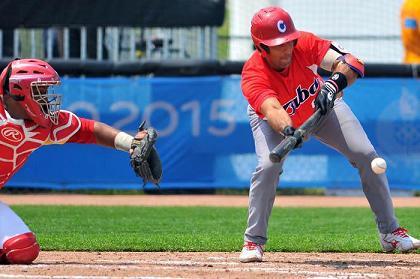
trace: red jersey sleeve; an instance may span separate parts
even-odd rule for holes
[[[96,143],[96,138],[94,134],[94,125],[95,121],[90,119],[80,118],[81,124],[80,128],[77,133],[74,134],[68,141],[68,142],[77,143],[86,143],[84,144],[92,143]]]
[[[301,31],[301,36],[298,40],[296,47],[302,50],[303,53],[305,53],[310,63],[315,64],[319,66],[323,59],[331,44],[331,41],[319,38],[319,37],[311,33],[307,32]]]
[[[251,58],[247,62],[244,66],[242,71],[241,86],[243,94],[248,101],[250,105],[258,114],[262,115],[260,110],[262,104],[267,98],[272,97],[276,98],[276,92],[271,88],[269,80],[265,73],[258,67],[264,63],[257,64],[255,60],[261,59],[258,53],[255,52]]]
[[[49,137],[44,143],[44,145],[53,144],[63,144],[68,142],[87,143],[95,143],[96,141],[93,130],[94,128],[94,121],[82,118],[80,118],[73,113],[69,111],[61,110],[59,115],[58,124],[53,126],[50,132]]]

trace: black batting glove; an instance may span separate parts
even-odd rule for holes
[[[296,144],[294,147],[294,149],[299,148],[302,146],[303,140],[301,136],[295,135],[295,128],[291,126],[286,126],[283,130],[282,134],[283,133],[285,137],[292,136],[296,138],[297,139],[297,143]]]
[[[328,113],[331,109],[333,107],[337,92],[335,87],[328,81],[326,81],[322,87],[315,100],[315,105],[316,109],[320,109],[321,110],[321,114],[324,115]]]
[[[295,131],[295,128],[291,126],[286,126],[283,130],[283,132],[281,132],[285,135],[283,136],[293,136]]]
[[[316,108],[321,110],[321,114],[324,115],[329,112],[334,105],[334,103],[337,93],[343,90],[348,85],[347,78],[343,73],[339,72],[335,72],[323,85],[320,91],[315,100],[315,104]]]

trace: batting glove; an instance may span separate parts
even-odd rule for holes
[[[303,138],[301,136],[295,135],[295,128],[291,126],[286,126],[283,130],[282,134],[283,133],[285,137],[292,136],[296,138],[297,140],[297,142],[295,146],[294,145],[294,149],[299,148],[301,147],[303,142]]]

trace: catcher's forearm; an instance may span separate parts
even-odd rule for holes
[[[130,148],[133,137],[106,124],[96,121],[94,125],[94,133],[96,140],[97,144],[109,147],[128,152]]]

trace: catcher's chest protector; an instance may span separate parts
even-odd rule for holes
[[[60,113],[60,124],[50,129],[43,128],[32,122],[12,119],[9,114],[5,112],[1,103],[0,108],[0,188],[21,168],[28,158],[30,154],[43,145],[62,143],[69,139],[73,134],[77,132],[80,127],[80,120],[72,113],[64,111]],[[1,112],[3,108],[3,114]]]

